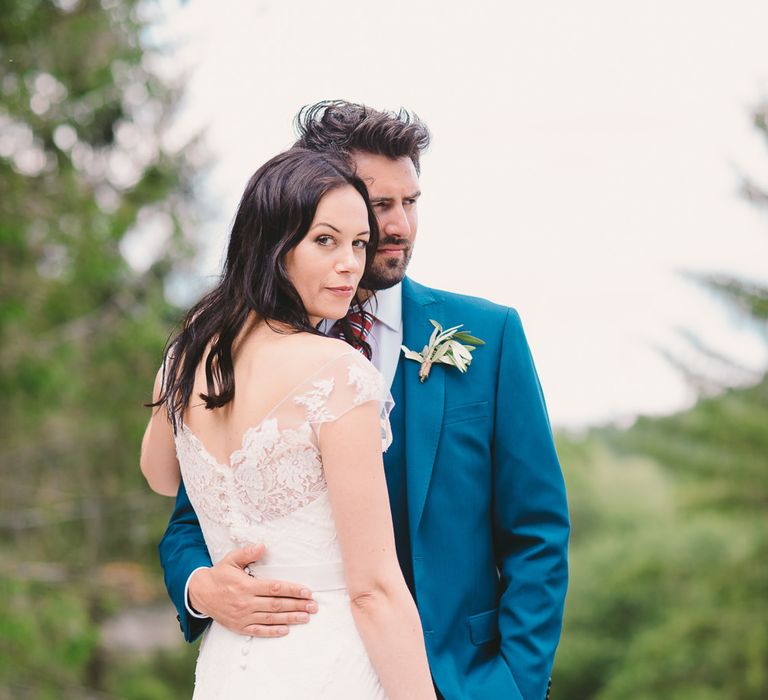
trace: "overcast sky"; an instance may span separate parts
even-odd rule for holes
[[[517,308],[521,313],[555,425],[572,427],[675,410],[693,398],[681,377],[659,353],[659,347],[694,358],[678,331],[691,330],[714,347],[756,368],[766,361],[765,343],[714,299],[681,277],[681,271],[723,271],[765,280],[768,257],[768,217],[737,197],[740,172],[768,186],[768,151],[750,123],[750,108],[768,94],[768,3],[759,0],[706,3],[692,1],[474,2],[397,0],[375,3],[345,0],[331,2],[192,0],[181,6],[167,0],[161,37],[173,41],[172,62],[188,72],[185,103],[175,127],[178,138],[203,128],[214,164],[202,195],[213,215],[204,232],[209,243],[199,265],[200,275],[216,274],[237,202],[249,175],[264,161],[293,142],[292,117],[301,105],[326,98],[344,98],[382,108],[411,107],[429,124],[433,146],[423,159],[419,235],[409,273],[421,283],[485,297]]]

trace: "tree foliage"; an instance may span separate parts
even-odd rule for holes
[[[158,75],[159,49],[152,46],[145,28],[152,5],[131,0],[5,0],[0,17],[0,389],[4,402],[0,431],[0,461],[3,487],[0,491],[0,684],[13,697],[63,697],[105,690],[109,684],[99,640],[99,624],[111,608],[126,599],[114,591],[126,582],[103,575],[111,561],[124,560],[151,562],[153,582],[160,589],[154,546],[171,504],[149,493],[136,466],[140,437],[147,414],[141,407],[147,399],[162,348],[178,312],[165,301],[164,284],[169,271],[184,249],[182,232],[195,223],[189,203],[192,184],[190,160],[195,144],[179,149],[171,147],[167,129],[177,95],[172,85]]]
[[[640,418],[629,430],[595,429],[581,445],[563,439],[562,449],[573,511],[572,579],[562,645],[555,674],[557,694],[567,700],[660,700],[757,700],[768,696],[768,522],[764,519],[768,504],[768,374],[755,384],[701,397],[692,409],[664,418]],[[750,318],[763,333],[768,329],[768,286],[720,275],[705,275],[700,281]],[[766,204],[768,196],[751,182],[743,190],[755,203]],[[768,103],[756,111],[755,124],[767,138]]]

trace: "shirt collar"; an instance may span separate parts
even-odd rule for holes
[[[383,324],[392,330],[399,331],[402,325],[402,282],[401,282],[387,289],[376,291],[375,296],[375,301],[371,304],[370,298],[365,307],[373,313],[377,321]]]

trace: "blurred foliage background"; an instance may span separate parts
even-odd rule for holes
[[[170,511],[170,501],[150,495],[137,468],[137,450],[148,413],[142,407],[166,339],[179,313],[165,301],[164,285],[173,266],[182,263],[187,246],[181,232],[195,227],[191,200],[195,142],[174,151],[163,140],[179,94],[158,75],[159,50],[147,45],[138,2],[110,0],[4,0],[0,19],[0,387],[5,403],[0,425],[0,694],[1,698],[180,697],[179,687],[190,687],[192,672],[189,650],[137,656],[105,642],[105,624],[125,607],[144,607],[164,598],[155,547]],[[144,236],[157,253],[142,272],[127,264],[124,252]]]
[[[147,412],[142,409],[166,338],[180,314],[166,299],[166,287],[192,251],[197,213],[192,203],[196,176],[206,164],[197,140],[180,146],[165,138],[181,93],[161,71],[163,50],[147,39],[148,5],[131,0],[4,0],[0,17],[0,392],[4,399],[0,431],[0,698],[84,698],[168,699],[191,696],[195,648],[183,645],[162,585],[155,547],[171,510],[171,501],[150,494],[138,470],[137,454]],[[665,418],[640,418],[630,429],[596,428],[583,435],[558,435],[558,445],[568,485],[573,520],[572,575],[564,632],[553,680],[554,696],[566,700],[763,699],[768,693],[768,377],[755,378],[749,386],[729,386],[733,363],[700,347],[709,371],[680,366],[702,395],[693,409]],[[768,287],[712,274],[697,281],[765,331],[768,318]],[[743,193],[759,206],[768,204],[768,194],[746,181]],[[755,127],[768,139],[768,104],[754,110]]]

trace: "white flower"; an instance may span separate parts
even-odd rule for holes
[[[420,353],[409,349],[405,345],[401,346],[406,358],[420,362],[419,378],[421,382],[425,381],[429,375],[433,363],[439,362],[457,367],[462,373],[466,372],[472,360],[472,353],[478,345],[485,345],[484,341],[469,334],[469,332],[459,330],[464,324],[444,330],[440,324],[430,318],[430,323],[435,327],[428,343]]]

